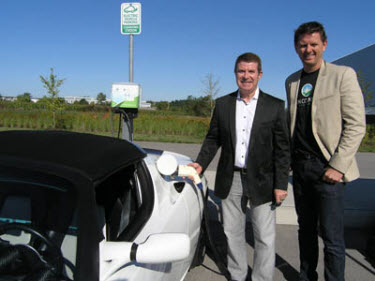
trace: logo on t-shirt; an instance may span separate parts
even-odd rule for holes
[[[312,94],[313,86],[309,83],[306,84],[302,87],[301,92],[304,97],[308,97]]]

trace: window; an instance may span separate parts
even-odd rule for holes
[[[153,192],[151,179],[147,169],[144,163],[142,162],[129,166],[112,175],[108,178],[96,188],[96,199],[99,207],[104,207],[106,226],[106,239],[109,241],[130,241],[140,230],[149,217],[151,213],[153,205]]]

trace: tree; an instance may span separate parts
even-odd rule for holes
[[[31,94],[29,93],[25,93],[21,95],[18,95],[17,98],[17,102],[24,103],[30,103],[31,101]]]
[[[360,87],[361,88],[365,103],[371,102],[371,101],[373,97],[373,92],[370,88],[372,84],[372,82],[369,82],[366,78],[364,74],[360,69],[357,73],[358,80]]]
[[[219,85],[219,79],[215,79],[214,75],[212,73],[208,73],[205,77],[201,82],[202,82],[204,88],[202,89],[204,94],[209,97],[210,107],[210,111],[212,116],[214,105],[214,99],[221,89]]]
[[[196,116],[202,116],[207,117],[211,115],[212,113],[211,109],[212,111],[211,105],[212,107],[211,101],[213,100],[209,97],[211,96],[203,96],[197,99],[196,98],[193,108],[193,114]]]
[[[195,116],[202,116],[207,117],[211,115],[211,104],[210,102],[211,100],[209,96],[202,96],[197,98],[191,95],[190,95],[184,100],[175,100],[171,102],[170,103],[169,109],[172,111],[180,112],[184,114],[194,115]]]
[[[78,104],[83,105],[88,105],[89,104],[87,100],[84,98],[83,98],[79,100]]]
[[[52,111],[53,119],[53,127],[56,128],[56,112],[61,111],[63,110],[64,106],[64,102],[62,102],[62,100],[58,98],[59,89],[65,80],[65,78],[63,79],[57,79],[57,74],[56,76],[53,72],[53,68],[50,68],[51,73],[50,73],[49,77],[44,77],[40,74],[40,78],[44,88],[46,88],[49,96],[48,103],[48,108]]]
[[[169,110],[169,102],[167,101],[160,101],[156,103],[156,108],[159,110]]]
[[[99,104],[101,105],[105,103],[106,99],[106,95],[101,92],[97,95],[97,99],[96,97],[98,104]]]

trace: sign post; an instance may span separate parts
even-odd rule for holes
[[[121,33],[124,35],[129,35],[129,82],[133,82],[133,35],[136,34],[136,35],[141,33],[141,3],[121,3]]]
[[[141,3],[121,3],[121,34],[125,35],[129,35],[129,82],[132,83],[133,81],[133,34],[137,35],[141,33]],[[137,113],[138,112],[134,113],[134,109],[124,109],[124,116],[129,116],[129,118],[124,118],[122,134],[123,138],[128,140],[133,141],[133,118],[136,117]],[[129,114],[127,114],[127,110]]]

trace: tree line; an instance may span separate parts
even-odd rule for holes
[[[170,101],[162,101],[158,102],[148,101],[155,110],[168,111],[181,114],[194,116],[207,117],[211,115],[214,107],[214,99],[220,90],[219,83],[219,79],[215,78],[213,74],[208,73],[201,82],[203,87],[202,91],[204,95],[200,97],[196,97],[189,95],[186,99]],[[56,118],[56,112],[60,112],[64,110],[69,106],[71,110],[73,108],[66,103],[64,98],[58,96],[60,88],[66,79],[59,79],[54,73],[53,68],[50,68],[50,75],[45,77],[40,74],[40,79],[44,87],[47,91],[47,95],[37,101],[38,107],[41,108],[46,108],[51,111],[54,121]],[[87,106],[82,108],[88,110],[90,107],[93,108],[97,105],[102,106],[110,106],[106,101],[106,94],[100,93],[96,96],[97,104],[89,104],[89,102],[83,98],[79,101],[75,101],[73,105]],[[32,101],[30,92],[16,96],[16,105],[25,108],[25,104],[30,103]]]
[[[202,84],[202,91],[203,95],[199,97],[194,97],[190,95],[185,99],[179,100],[175,100],[170,102],[166,101],[155,102],[149,101],[152,105],[159,110],[169,111],[183,113],[190,115],[204,117],[208,117],[212,115],[215,103],[214,101],[221,89],[219,85],[220,81],[218,77],[217,79],[212,73],[208,73],[201,82]]]

